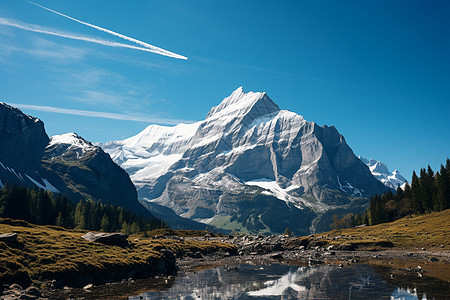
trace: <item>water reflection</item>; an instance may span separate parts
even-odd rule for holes
[[[221,267],[209,269],[194,273],[188,273],[178,277],[174,284],[166,291],[148,292],[138,296],[130,297],[131,300],[144,299],[284,299],[385,299],[400,300],[427,299],[424,294],[420,299],[414,289],[402,289],[391,285],[381,278],[371,266],[360,264],[347,266],[343,268],[332,265],[327,265],[311,267],[304,267],[275,264],[264,266],[258,266],[247,264],[241,264],[236,268]]]
[[[406,289],[398,288],[392,293],[391,298],[391,300],[418,300],[419,298],[415,289],[412,290],[408,288]],[[422,300],[426,300],[426,294],[423,294]]]

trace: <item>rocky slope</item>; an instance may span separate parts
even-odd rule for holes
[[[49,138],[45,131],[43,122],[36,118],[26,115],[18,109],[0,102],[0,188],[6,183],[32,187],[38,187],[54,192],[60,192],[67,195],[71,199],[75,201],[88,198],[125,207],[141,214],[149,214],[137,200],[136,190],[127,173],[113,162],[108,154],[101,149],[73,133],[66,134]]]
[[[367,159],[359,155],[360,160],[368,166],[372,174],[381,182],[388,187],[392,189],[396,190],[398,186],[403,186],[407,181],[400,173],[396,168],[393,172],[390,172],[386,165],[382,162],[371,159]]]
[[[112,159],[128,172],[138,191],[139,198],[169,207],[179,215],[223,228],[248,232],[262,232],[281,233],[288,226],[296,234],[306,234],[310,232],[310,227],[319,221],[317,217],[338,208],[354,208],[366,203],[360,200],[375,193],[383,193],[387,188],[374,178],[366,165],[358,159],[334,126],[319,126],[290,111],[282,110],[264,93],[245,93],[240,87],[217,106],[211,109],[204,120],[193,124],[180,124],[174,127],[151,125],[138,134],[125,140],[106,143],[100,146],[111,155]]]

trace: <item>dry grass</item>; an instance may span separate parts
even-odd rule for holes
[[[391,244],[395,247],[401,249],[412,249],[416,250],[422,248],[438,250],[450,250],[450,209],[441,212],[412,217],[406,217],[393,222],[359,228],[342,229],[340,235],[338,229],[325,233],[314,235],[315,239],[321,241],[326,245],[351,244],[361,247],[367,246],[371,247],[382,244]],[[299,241],[307,239],[309,237],[302,237]]]
[[[0,219],[0,233],[10,233],[15,232],[19,234],[17,243],[13,244],[0,242],[0,282],[25,281],[27,276],[33,280],[64,279],[78,280],[80,274],[90,274],[110,272],[119,272],[126,270],[146,269],[151,270],[160,260],[162,256],[160,249],[167,249],[177,253],[192,251],[199,251],[203,253],[220,250],[233,251],[233,246],[228,244],[210,241],[191,241],[168,239],[159,239],[145,238],[140,235],[133,235],[128,238],[129,244],[125,246],[106,245],[84,240],[81,236],[87,231],[70,230],[54,226],[42,226],[30,224],[23,221],[4,219]]]

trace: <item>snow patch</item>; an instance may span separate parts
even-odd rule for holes
[[[362,192],[358,189],[354,187],[347,181],[345,183],[347,184],[344,186],[341,184],[339,176],[337,176],[337,180],[339,185],[339,189],[346,193],[351,193],[355,196],[360,195],[358,196],[362,196]]]
[[[37,186],[47,191],[59,193],[59,190],[57,189],[52,185],[45,179],[42,180],[45,185],[45,186],[41,184],[35,180],[30,176],[26,174],[25,174],[28,178],[31,181]]]
[[[60,135],[56,135],[51,137],[50,140],[48,147],[55,146],[53,145],[66,144],[71,145],[71,147],[81,148],[84,151],[82,152],[94,150],[95,146],[91,143],[85,140],[79,136],[75,133],[71,132],[73,133],[68,133]]]
[[[209,224],[214,220],[215,216],[214,216],[210,218],[200,219],[196,219],[197,222],[200,222],[205,224]]]
[[[262,194],[275,197],[287,203],[292,203],[297,208],[301,210],[305,208],[299,203],[307,206],[307,204],[302,198],[298,197],[294,197],[288,194],[288,192],[300,186],[289,187],[286,189],[281,188],[277,182],[270,179],[265,178],[257,179],[245,182],[246,185],[253,186],[257,186],[262,188],[266,190],[266,191],[261,192]]]
[[[165,174],[171,166],[182,158],[182,154],[174,154],[170,155],[160,155],[148,158],[143,158],[129,159],[123,164],[120,166],[130,173],[129,170],[138,170],[129,177],[134,181],[143,181],[147,179],[157,178]]]
[[[289,201],[290,197],[285,190],[280,187],[277,182],[270,179],[264,178],[259,178],[261,179],[257,179],[245,182],[246,185],[255,186],[257,186],[270,191],[274,196],[281,200],[285,201]]]
[[[12,168],[8,168],[10,171],[11,172],[18,178],[22,181],[24,181],[24,179],[16,173],[16,171]]]
[[[43,179],[43,181],[45,185],[45,190],[50,191],[55,193],[59,193],[59,190],[49,183],[47,179]]]

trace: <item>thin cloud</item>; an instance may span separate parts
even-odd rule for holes
[[[72,115],[97,118],[102,118],[118,120],[131,121],[135,121],[140,122],[161,124],[170,125],[176,125],[182,123],[194,123],[194,121],[186,120],[175,119],[159,118],[144,116],[135,115],[129,114],[123,114],[104,112],[94,111],[90,111],[74,109],[70,109],[54,107],[46,106],[33,105],[13,103],[9,103],[9,105],[22,109],[27,109],[37,111],[41,111],[53,113]]]
[[[73,34],[52,29],[43,27],[33,24],[29,24],[19,21],[0,17],[0,25],[4,25],[28,31],[34,32],[56,36],[71,39],[84,41],[103,45],[113,47],[126,48],[143,51],[147,52],[156,53],[154,50],[146,48],[120,43],[109,41],[102,39]]]
[[[147,51],[166,56],[180,59],[187,60],[188,58],[184,56],[163,49],[133,38],[127,36],[110,30],[102,27],[85,22],[69,16],[30,1],[26,1],[39,7],[51,12],[79,23],[98,30],[118,37],[125,40],[133,42],[146,48]],[[144,49],[139,47],[129,46],[134,48],[132,49]]]

